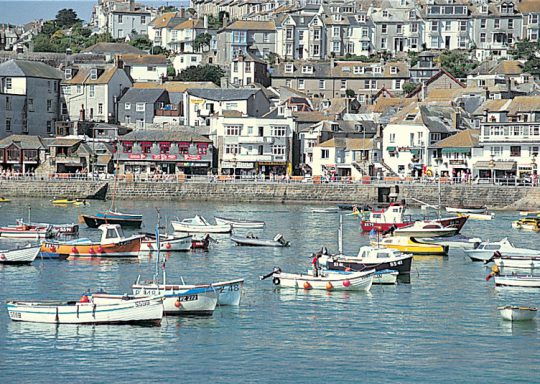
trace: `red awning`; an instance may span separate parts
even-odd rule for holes
[[[183,148],[187,148],[189,147],[191,143],[187,142],[178,142],[178,147]]]
[[[197,148],[208,148],[208,143],[197,143]]]

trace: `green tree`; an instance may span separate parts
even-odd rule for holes
[[[177,12],[178,10],[175,6],[167,5],[169,6],[164,6],[160,7],[160,11],[163,13]]]
[[[409,63],[410,67],[412,67],[416,65],[418,61],[418,53],[413,51],[409,51],[408,53]]]
[[[171,65],[168,65],[167,68],[167,77],[174,78],[172,77],[176,76],[176,72],[175,68]]]
[[[530,59],[535,57],[536,52],[540,51],[540,42],[532,42],[527,39],[516,42],[514,45],[514,48],[509,52],[513,57],[515,59]]]
[[[77,18],[77,13],[72,9],[62,9],[57,13],[56,17],[55,22],[57,26],[63,29],[65,28],[69,28],[76,24],[81,22],[81,20]]]
[[[153,45],[151,40],[146,36],[139,36],[129,42],[129,44],[141,50],[145,51],[149,51],[152,46]]]
[[[150,50],[151,53],[157,55],[162,55],[169,56],[170,54],[170,52],[166,49],[160,46],[153,46]]]
[[[524,72],[529,73],[535,76],[540,76],[540,58],[534,57],[529,59],[529,60],[525,62],[523,70]]]
[[[207,64],[202,66],[190,67],[180,72],[177,77],[177,80],[184,81],[209,81],[213,82],[217,85],[220,85],[221,78],[225,75],[225,72],[218,66]]]
[[[51,20],[47,21],[45,21],[42,28],[41,33],[45,35],[50,36],[56,32],[59,29],[55,22]]]
[[[209,49],[212,38],[211,34],[206,33],[202,33],[202,34],[197,35],[194,40],[193,45],[194,50],[197,52],[204,50],[204,48],[206,45]]]
[[[419,84],[414,83],[410,82],[405,82],[402,86],[402,88],[405,94],[408,94],[412,92],[416,89]]]
[[[345,91],[347,97],[352,98],[356,97],[356,95],[354,91],[355,90],[350,89],[346,89],[346,93]]]
[[[467,53],[456,51],[446,51],[439,56],[440,66],[457,78],[466,78],[467,74],[478,66],[477,62],[471,59]]]

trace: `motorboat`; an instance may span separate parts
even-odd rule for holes
[[[451,248],[474,249],[480,245],[482,241],[480,238],[472,238],[468,237],[458,234],[458,235],[447,237],[422,238],[422,242],[427,243],[436,244],[444,246],[447,246]]]
[[[160,284],[157,286],[153,283],[140,282],[139,278],[132,287],[133,295],[142,295],[155,294],[152,292],[161,292],[165,294],[183,292],[183,291],[204,290],[204,292],[213,292],[217,294],[217,305],[237,306],[240,304],[244,283],[244,279],[237,279],[206,284],[185,284],[183,281],[182,284]],[[190,306],[187,306],[183,310],[170,308],[172,312],[189,310]]]
[[[519,214],[521,216],[535,216],[540,217],[540,210],[534,210],[532,211],[520,211]]]
[[[410,273],[413,256],[412,254],[405,254],[395,249],[391,249],[368,246],[361,246],[357,256],[334,255],[330,255],[322,249],[321,253],[320,264],[330,270],[338,270],[361,271],[372,269],[377,271],[390,269],[398,271],[400,275],[409,275]]]
[[[397,283],[399,272],[394,270],[382,270],[378,271],[375,271],[373,278],[373,285],[392,285]],[[328,270],[326,269],[322,272],[325,274],[351,274],[347,271],[333,270]],[[307,274],[313,276],[313,269],[308,269]]]
[[[332,291],[369,291],[373,282],[375,272],[374,268],[366,271],[354,272],[341,274],[327,273],[322,272],[319,276],[315,276],[308,274],[285,273],[279,268],[275,268],[272,272],[264,276],[260,276],[261,281],[272,276],[272,283],[277,287],[302,289],[307,290],[311,289]]]
[[[124,300],[119,300],[109,304],[97,304],[86,296],[86,300],[76,301],[7,301],[7,310],[12,321],[61,324],[112,324],[135,323],[160,324],[163,316],[163,298],[159,297],[131,298]]]
[[[540,276],[534,275],[512,274],[508,274],[506,275],[495,275],[493,276],[496,286],[501,287],[511,287],[534,288],[540,288]]]
[[[121,226],[117,224],[103,224],[98,228],[102,233],[100,241],[97,242],[87,239],[80,240],[76,242],[46,242],[42,243],[41,250],[44,254],[57,255],[58,258],[71,260],[83,258],[113,258],[138,257],[141,246],[141,240],[143,236],[137,235],[125,237]]]
[[[192,236],[182,236],[164,235],[160,235],[159,246],[158,245],[155,234],[148,233],[144,233],[141,242],[141,251],[155,252],[159,249],[164,252],[186,252],[191,250],[192,246]]]
[[[504,320],[513,321],[528,321],[534,319],[537,313],[537,308],[525,306],[520,306],[508,305],[506,306],[501,306],[497,308],[499,311],[501,316]]]
[[[144,217],[140,214],[123,213],[115,211],[98,212],[94,215],[83,214],[79,216],[89,228],[97,228],[103,224],[116,224],[120,225],[124,227],[135,228],[140,228]]]
[[[419,238],[430,237],[441,237],[452,236],[458,233],[458,229],[453,227],[444,227],[441,223],[433,221],[416,221],[411,225],[404,227],[397,228],[392,232],[396,236],[403,236]]]
[[[52,204],[54,205],[61,206],[80,206],[85,205],[88,203],[84,200],[76,199],[64,198],[66,199],[58,199],[52,200]]]
[[[199,215],[194,216],[196,217],[191,218],[187,218],[180,221],[178,218],[177,221],[171,221],[171,224],[175,232],[200,233],[230,233],[232,230],[232,225],[228,223],[226,224],[210,224],[206,219]]]
[[[0,264],[29,264],[33,262],[39,254],[40,250],[40,246],[33,246],[29,244],[27,246],[19,248],[7,250],[0,250]]]
[[[287,247],[290,245],[289,242],[284,239],[282,234],[278,234],[272,239],[261,239],[249,232],[246,236],[231,236],[231,240],[237,244],[235,245],[246,246],[252,246],[275,247]]]
[[[196,235],[192,236],[192,242],[191,249],[194,250],[206,251],[208,250],[211,238],[209,234],[204,234],[206,235],[198,236]]]
[[[492,261],[500,268],[506,267],[507,268],[530,269],[540,268],[540,253],[537,253],[537,256],[511,255],[503,255],[496,251],[493,257],[488,261]]]
[[[540,250],[515,247],[506,237],[501,240],[496,242],[482,242],[474,249],[468,249],[464,250],[467,256],[473,261],[487,262],[491,259],[496,251],[497,251],[503,254],[516,255],[529,256],[540,255]]]
[[[495,215],[494,213],[490,212],[486,212],[484,213],[457,213],[458,216],[466,216],[470,219],[475,220],[490,220],[494,219]]]
[[[37,223],[33,222],[27,223],[22,220],[16,220],[17,225],[24,225],[32,229],[44,228],[50,226],[51,226],[53,236],[77,236],[79,233],[79,225],[74,223],[66,224]]]
[[[445,208],[447,212],[456,213],[482,213],[486,212],[487,208],[485,205],[481,206],[466,206],[462,205],[460,206],[452,207],[448,206]]]
[[[51,225],[47,225],[35,227],[30,226],[26,224],[18,224],[15,225],[0,227],[0,237],[8,238],[25,239],[45,239],[53,237],[53,229]]]
[[[4,197],[0,197],[0,203],[7,203],[11,202],[11,199],[9,199]]]
[[[262,229],[265,225],[264,221],[247,220],[233,219],[214,216],[217,225],[225,225],[230,224],[234,228],[257,229]]]
[[[512,228],[517,229],[531,231],[537,232],[540,231],[540,217],[535,217],[537,218],[523,218],[512,222]]]
[[[361,227],[363,232],[369,232],[374,231],[381,232],[385,232],[392,228],[399,228],[408,226],[414,223],[411,218],[404,215],[405,211],[405,206],[401,204],[391,203],[388,208],[375,209],[370,212],[369,219],[361,221]]]
[[[448,253],[449,247],[445,245],[434,244],[421,242],[412,237],[398,236],[394,236],[390,237],[386,237],[382,238],[377,241],[372,241],[370,245],[395,249],[405,253],[409,253],[415,255],[435,255],[446,256]]]

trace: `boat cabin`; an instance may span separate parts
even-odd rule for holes
[[[385,209],[377,210],[373,210],[370,214],[370,222],[375,223],[401,223],[405,222],[404,218],[405,208],[404,206],[399,204],[391,203],[389,207]]]
[[[99,228],[102,232],[101,240],[101,244],[110,244],[115,243],[121,240],[125,239],[122,227],[117,224],[102,224]]]
[[[382,248],[376,248],[368,246],[365,246],[360,248],[359,252],[357,257],[364,260],[367,259],[389,259],[398,257],[402,255],[400,251],[392,249]]]

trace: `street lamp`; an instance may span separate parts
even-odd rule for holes
[[[495,165],[494,155],[491,155],[491,158],[489,162],[489,167],[491,171],[491,174],[492,184],[495,184],[495,177],[494,173]]]

